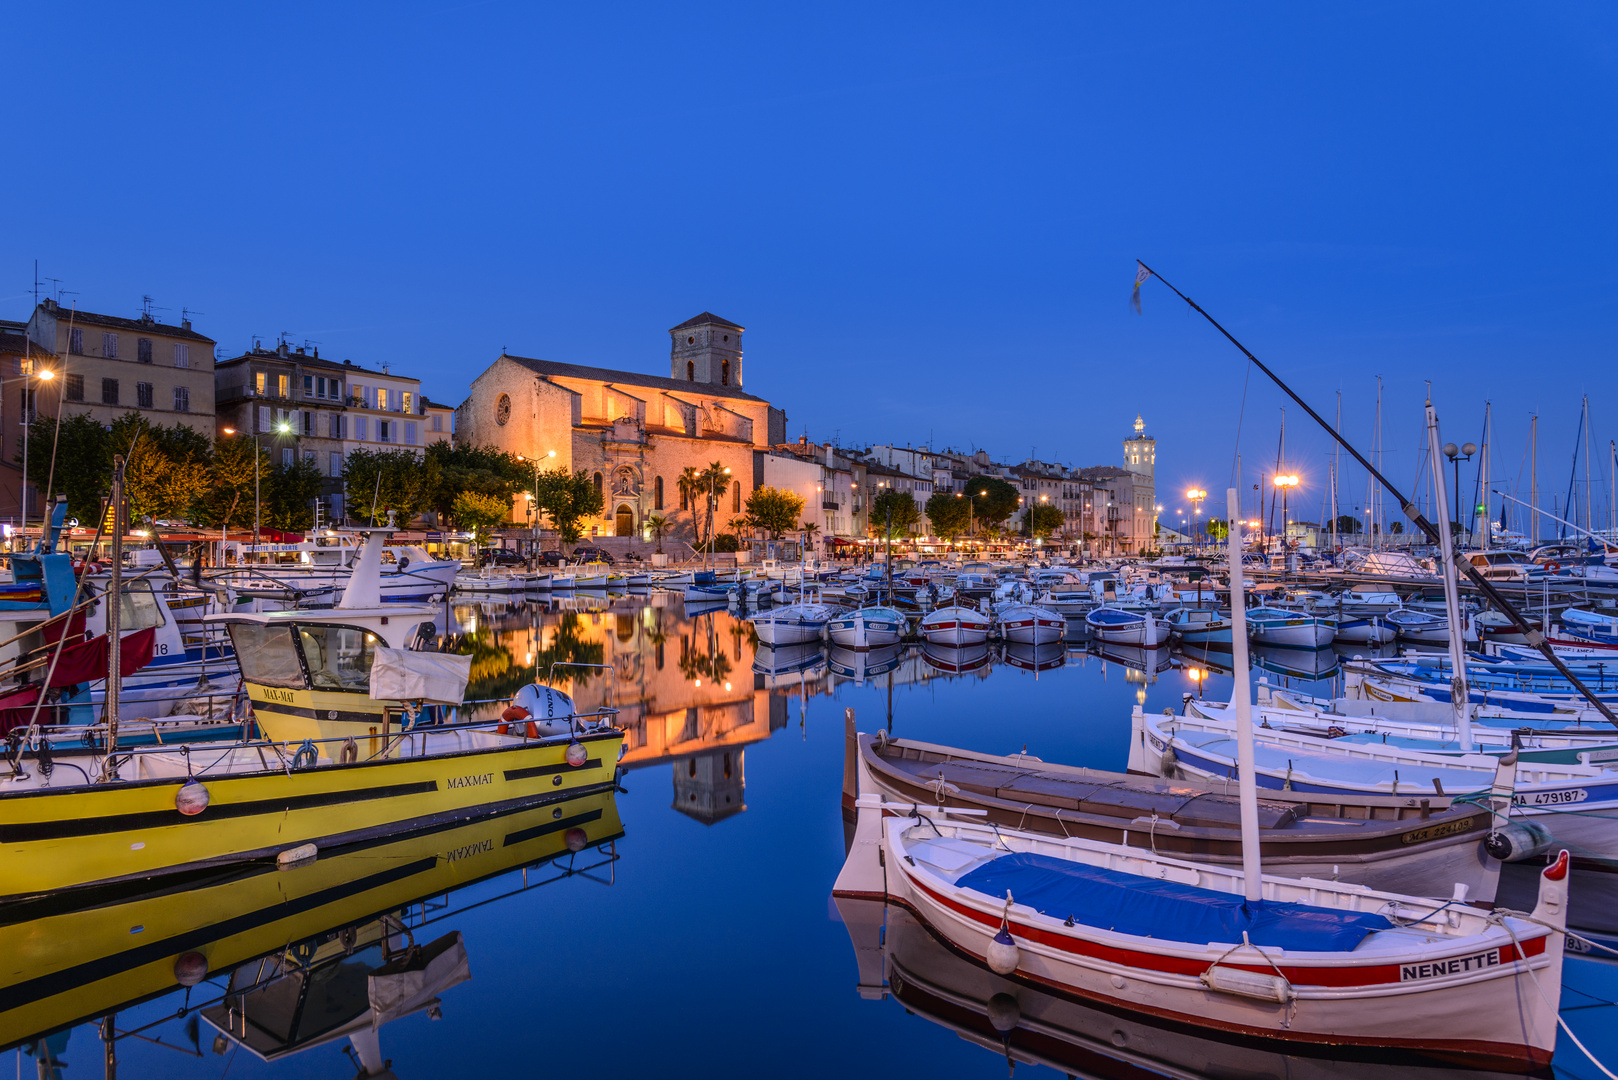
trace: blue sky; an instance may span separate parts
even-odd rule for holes
[[[1225,487],[1239,440],[1247,469],[1274,456],[1280,394],[1245,374],[1237,354],[1154,282],[1136,318],[1126,304],[1137,256],[1159,269],[1328,411],[1342,390],[1345,430],[1367,443],[1380,373],[1390,474],[1411,483],[1427,379],[1450,438],[1477,440],[1485,399],[1496,403],[1495,471],[1516,480],[1532,411],[1541,413],[1541,488],[1564,493],[1581,393],[1590,394],[1599,486],[1618,419],[1614,364],[1614,79],[1618,72],[1618,15],[1602,5],[963,5],[549,5],[448,3],[21,7],[7,14],[29,74],[9,80],[13,157],[1,174],[0,316],[26,317],[34,260],[88,309],[134,314],[144,293],[236,352],[257,336],[319,341],[324,355],[419,373],[430,396],[454,403],[498,351],[655,372],[667,370],[668,327],[706,308],[748,327],[746,387],[786,407],[794,437],[986,447],[997,456],[1111,464],[1137,411],[1158,437],[1164,489]],[[1306,479],[1299,500],[1319,508],[1327,445],[1294,415],[1288,466]]]

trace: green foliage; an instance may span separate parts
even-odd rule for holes
[[[805,499],[794,491],[765,486],[755,489],[746,499],[746,509],[751,523],[757,527],[767,531],[772,539],[779,539],[782,533],[798,529],[798,522],[805,505]]]
[[[474,491],[463,491],[456,496],[450,508],[457,527],[472,533],[474,545],[481,548],[486,541],[488,529],[508,519],[510,510],[510,498]]]
[[[207,437],[184,425],[169,427],[150,424],[142,414],[130,412],[119,417],[107,432],[111,454],[122,454],[126,459],[125,478],[132,520],[148,520],[188,518],[194,505],[207,495],[212,485],[212,447]]]
[[[252,438],[226,436],[216,442],[211,463],[211,481],[209,489],[193,506],[191,520],[196,524],[209,528],[243,528],[251,526],[254,518],[255,481],[255,459],[259,472],[259,496],[266,497],[269,493],[266,487],[273,472],[268,451]]]
[[[262,522],[270,528],[285,532],[302,532],[312,527],[314,520],[313,502],[319,496],[324,479],[314,462],[295,457],[292,463],[276,466],[261,482],[261,492],[264,496],[265,505],[262,512]]]
[[[542,471],[538,474],[536,508],[550,515],[553,526],[567,543],[576,543],[581,537],[580,521],[585,518],[599,516],[604,506],[603,497],[585,471],[571,473],[564,467],[560,466],[554,469]]]
[[[931,496],[925,505],[925,511],[934,532],[937,536],[948,539],[953,538],[967,531],[970,522],[971,508],[967,500],[949,492],[938,492]]]
[[[1210,519],[1206,522],[1206,530],[1209,536],[1222,541],[1228,538],[1229,531],[1229,527],[1223,519],[1214,518]]]
[[[973,511],[978,521],[985,523],[1001,523],[1018,509],[1020,496],[1017,488],[1009,482],[999,477],[978,476],[969,480],[964,488],[973,505]]]
[[[732,533],[723,533],[714,537],[710,550],[717,553],[733,553],[738,551],[740,546],[739,539]],[[704,548],[698,548],[700,552]]]
[[[533,478],[533,463],[521,461],[516,456],[490,445],[474,447],[443,440],[427,446],[425,457],[438,468],[438,481],[428,496],[428,506],[442,516],[459,521],[454,509],[458,494],[469,492],[502,499],[509,509],[512,498],[529,488]]]
[[[702,536],[706,539],[713,538],[713,518],[719,499],[726,491],[730,482],[730,475],[722,462],[714,461],[698,475],[698,488],[706,506],[705,525]]]
[[[656,544],[656,553],[663,554],[661,542],[664,531],[668,529],[672,523],[668,517],[660,514],[652,514],[645,518],[645,525],[652,530]]]
[[[900,492],[890,489],[884,489],[871,501],[869,517],[870,530],[873,535],[891,537],[907,534],[920,519],[920,510],[911,494],[907,492]]]
[[[1065,519],[1061,510],[1056,507],[1042,504],[1032,507],[1029,516],[1030,530],[1033,536],[1047,537],[1061,528]]]
[[[101,501],[110,491],[111,445],[107,430],[87,413],[62,416],[59,438],[54,420],[39,419],[29,427],[28,462],[29,479],[37,485],[42,503],[48,496],[58,493],[67,494],[69,515],[82,522],[94,523],[100,515]],[[55,452],[55,471],[51,475],[53,441]],[[16,460],[22,460],[20,441]]]
[[[1404,522],[1395,520],[1388,525],[1388,531],[1395,534],[1402,534],[1404,531]]]
[[[1342,514],[1336,520],[1337,531],[1341,534],[1352,534],[1360,532],[1362,525],[1358,519],[1348,514]]]
[[[439,484],[439,469],[436,460],[418,458],[409,450],[355,451],[349,453],[343,469],[345,501],[352,516],[363,523],[379,524],[384,522],[388,511],[395,511],[401,526],[429,507],[429,500]]]

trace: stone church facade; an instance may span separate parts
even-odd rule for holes
[[[588,473],[604,496],[603,517],[584,523],[586,536],[650,538],[645,519],[657,513],[673,522],[665,537],[694,539],[704,500],[682,506],[677,480],[687,466],[701,471],[717,461],[732,471],[714,515],[719,528],[742,513],[748,495],[760,482],[762,451],[785,440],[786,413],[743,389],[742,327],[706,312],[671,328],[670,375],[665,377],[502,354],[471,383],[470,395],[456,411],[455,439],[473,445],[493,445],[549,469],[558,466]],[[512,520],[520,525],[531,522],[527,499],[516,498]]]

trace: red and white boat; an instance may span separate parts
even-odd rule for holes
[[[1569,859],[1565,853],[1541,875],[1533,922],[1453,902],[1447,904],[1317,879],[1262,878],[1262,900],[1245,901],[1243,871],[1157,855],[1147,848],[1019,832],[971,818],[970,812],[888,803],[875,793],[860,795],[854,844],[833,892],[838,897],[881,899],[906,906],[955,949],[1025,983],[1171,1021],[1229,1033],[1305,1043],[1401,1049],[1482,1067],[1540,1068],[1550,1060],[1555,1045],[1564,937],[1546,927],[1564,925]]]
[[[1014,602],[998,605],[995,614],[1002,638],[1011,643],[1038,645],[1060,643],[1063,639],[1067,623],[1063,616],[1036,605]]]
[[[991,628],[991,620],[989,616],[971,607],[957,604],[952,604],[932,610],[921,620],[919,630],[922,637],[930,644],[946,646],[959,646],[980,644],[986,641]]]

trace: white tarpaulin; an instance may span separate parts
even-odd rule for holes
[[[374,700],[420,701],[454,705],[462,704],[469,679],[472,657],[442,653],[376,648],[371,670],[369,693]]]
[[[469,962],[460,932],[454,931],[425,946],[412,961],[386,964],[368,977],[368,992],[373,1028],[378,1028],[389,1021],[416,1011],[434,1001],[438,995],[470,978]]]

